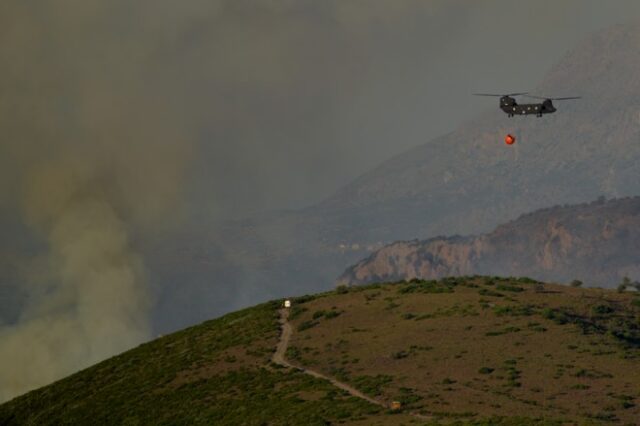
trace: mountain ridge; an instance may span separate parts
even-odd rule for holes
[[[350,285],[374,282],[417,278],[422,279],[435,279],[447,276],[481,274],[513,276],[530,276],[537,279],[566,282],[577,279],[587,284],[613,287],[625,277],[640,279],[640,269],[636,266],[640,260],[640,245],[634,242],[640,237],[640,197],[606,200],[602,198],[593,202],[575,205],[555,206],[523,215],[517,219],[498,226],[492,232],[471,236],[440,237],[426,240],[399,241],[388,245],[348,268],[338,279],[338,283]]]

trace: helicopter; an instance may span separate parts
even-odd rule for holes
[[[499,94],[476,93],[475,96],[485,96],[500,97],[500,109],[506,113],[510,117],[517,115],[529,115],[534,114],[538,117],[542,117],[543,114],[549,114],[557,111],[552,101],[559,101],[576,99],[580,99],[582,97],[572,97],[550,98],[530,95],[526,92],[523,93]],[[514,96],[526,96],[532,98],[544,100],[540,103],[522,104],[518,104],[514,98]]]

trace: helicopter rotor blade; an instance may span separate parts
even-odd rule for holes
[[[526,95],[527,97],[539,99],[557,101],[564,100],[579,99],[582,97],[567,97],[553,98],[543,97],[531,95]]]
[[[527,92],[521,92],[523,93],[519,93],[501,94],[497,94],[479,93],[475,93],[472,95],[479,96],[491,96],[496,97],[513,96],[526,95]]]
[[[577,96],[579,97],[566,97],[556,98],[552,98],[552,100],[558,100],[556,101],[564,100],[581,99],[581,97]]]

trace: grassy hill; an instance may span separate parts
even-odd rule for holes
[[[280,336],[279,300],[239,311],[148,343],[53,384],[0,405],[0,425],[27,424],[213,424],[220,425],[433,424],[488,425],[635,424],[640,416],[640,297],[634,292],[576,288],[540,283],[527,279],[504,279],[496,277],[467,277],[340,288],[333,292],[296,298],[288,316],[294,331],[286,353],[288,362],[339,380],[388,405],[397,400],[402,408],[393,411],[349,395],[325,380],[276,365],[271,360]]]

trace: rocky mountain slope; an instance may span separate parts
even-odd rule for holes
[[[48,386],[33,391],[0,405],[0,425],[120,424],[153,425],[184,424],[247,425],[395,425],[399,424],[537,426],[611,423],[631,425],[639,418],[640,334],[636,317],[640,314],[640,297],[636,293],[545,284],[528,279],[503,279],[495,277],[470,277],[341,288],[327,293],[296,298],[287,316],[278,314],[282,300],[258,305],[149,342]],[[284,319],[288,333],[281,334],[279,319]],[[281,361],[271,362],[279,345],[279,357]],[[356,389],[349,393],[342,388]]]
[[[354,284],[417,278],[430,279],[458,275],[481,274],[516,276],[530,276],[540,279],[567,282],[577,278],[589,285],[614,286],[625,277],[640,278],[640,197],[604,201],[604,199],[591,203],[569,206],[558,206],[530,213],[501,226],[486,234],[468,237],[443,237],[421,241],[396,242],[387,246],[347,269],[339,281],[344,284]]]

